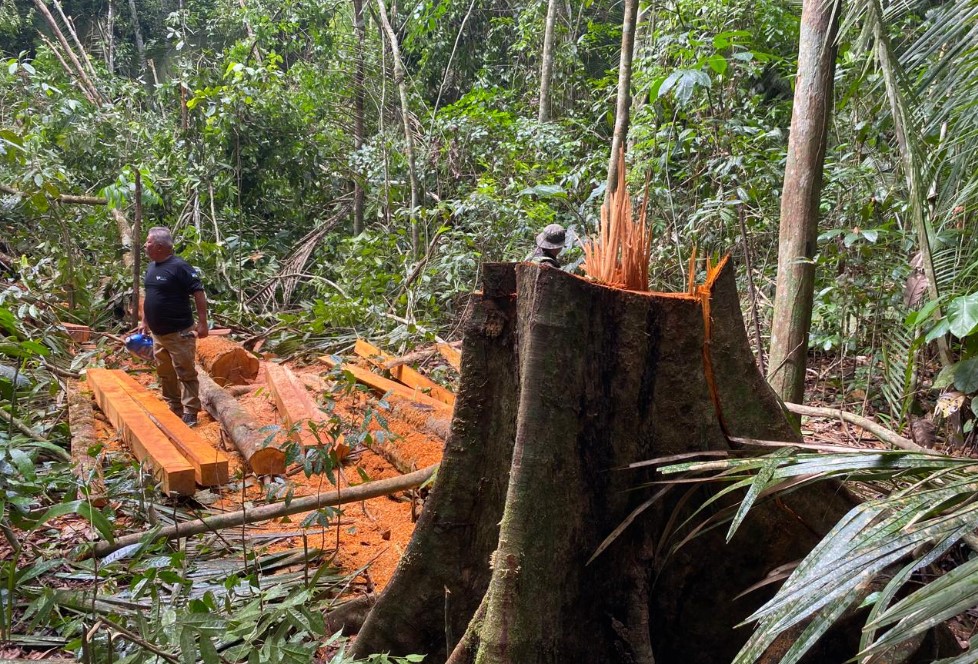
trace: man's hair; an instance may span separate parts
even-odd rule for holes
[[[166,227],[158,227],[160,226],[150,228],[147,234],[147,239],[152,239],[159,244],[172,249],[173,247],[173,240],[170,230]]]

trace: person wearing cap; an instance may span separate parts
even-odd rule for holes
[[[549,224],[536,237],[536,249],[529,261],[542,265],[546,265],[560,269],[560,264],[557,258],[565,244],[565,228],[559,224]]]

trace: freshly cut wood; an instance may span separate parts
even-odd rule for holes
[[[451,431],[439,475],[397,569],[358,634],[351,653],[357,657],[382,651],[397,656],[423,652],[431,662],[614,662],[706,664],[733,660],[750,634],[734,627],[748,618],[764,600],[763,594],[742,592],[775,568],[805,556],[853,505],[841,486],[825,482],[755,506],[729,544],[720,528],[690,538],[692,505],[712,495],[679,490],[659,495],[653,468],[622,469],[637,460],[708,451],[729,452],[729,436],[800,441],[753,362],[740,310],[733,267],[725,260],[700,293],[686,294],[637,293],[599,285],[558,270],[527,263],[483,266],[484,290],[471,298],[464,324],[464,362]],[[853,631],[827,631],[810,661],[842,662],[858,653],[858,627]],[[630,523],[597,557],[593,555],[623,523]]]
[[[412,368],[404,364],[399,364],[392,366],[386,364],[397,359],[362,339],[358,339],[355,345],[354,352],[376,366],[389,371],[394,379],[430,397],[454,407],[455,399],[454,393],[438,384]]]
[[[461,366],[461,353],[450,345],[446,343],[437,343],[437,349],[451,366],[457,370],[459,370]]]
[[[199,434],[184,423],[181,418],[172,412],[166,404],[124,371],[116,370],[111,374],[119,383],[148,413],[153,421],[194,467],[196,482],[203,486],[219,486],[227,483],[229,478],[228,459],[226,454],[209,443]]]
[[[154,536],[154,540],[185,537],[301,513],[325,507],[351,503],[396,493],[420,486],[432,478],[438,468],[436,464],[409,474],[381,480],[373,481],[350,487],[345,487],[283,502],[231,511],[202,519],[181,523],[160,529]],[[113,542],[103,541],[97,543],[91,552],[92,557],[101,557],[127,546],[139,543],[149,532],[138,532],[116,538]]]
[[[78,343],[84,343],[89,341],[91,337],[91,331],[89,327],[84,325],[69,323],[62,323],[62,326],[66,331],[69,337],[74,341]]]
[[[274,445],[276,433],[263,428],[247,413],[241,407],[232,395],[223,389],[202,370],[198,366],[199,393],[202,405],[221,425],[246,462],[257,475],[284,474],[286,465],[285,453]]]
[[[244,384],[257,376],[260,364],[258,358],[231,340],[223,336],[210,336],[197,340],[196,353],[198,362],[202,365],[210,376],[219,386]]]
[[[451,425],[451,415],[445,411],[438,412],[427,409],[419,409],[415,403],[397,396],[393,396],[389,400],[392,414],[409,424],[416,430],[444,441],[447,439]]]
[[[100,508],[108,503],[100,454],[93,457],[89,451],[98,445],[94,425],[94,418],[91,392],[85,384],[75,380],[68,380],[68,408],[71,437],[71,455],[73,472],[83,487],[87,488],[85,494],[94,506]]]
[[[291,439],[304,447],[321,447],[330,441],[324,440],[327,433],[328,419],[323,413],[298,377],[286,366],[270,362],[264,363],[267,387],[286,426],[289,430],[288,434]],[[344,442],[341,434],[332,445],[339,459],[349,455],[350,449]],[[312,431],[316,428],[321,431],[319,438]]]
[[[164,493],[188,496],[195,492],[195,472],[193,467],[158,427],[151,420],[148,413],[135,401],[112,375],[110,370],[93,368],[87,371],[87,381],[99,406],[119,432],[137,458],[152,467],[154,474],[161,482]]]
[[[444,403],[432,398],[404,385],[377,375],[367,370],[348,363],[342,363],[339,368],[352,374],[357,381],[372,388],[380,394],[392,393],[401,397],[432,408],[438,411],[450,413],[452,408]],[[338,364],[329,356],[320,356],[319,360],[333,368]]]

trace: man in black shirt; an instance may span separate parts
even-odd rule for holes
[[[163,395],[171,410],[177,414],[190,426],[196,425],[200,407],[199,386],[195,364],[196,338],[206,338],[208,334],[206,295],[196,270],[185,261],[173,254],[173,241],[169,228],[155,227],[149,230],[144,248],[151,261],[147,269],[144,284],[145,296],[142,307],[142,330],[152,331],[157,371]],[[195,303],[197,322],[195,327],[190,305],[191,298]]]

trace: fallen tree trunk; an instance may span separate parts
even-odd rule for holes
[[[239,345],[224,336],[209,336],[197,341],[196,348],[197,360],[204,368],[217,385],[222,386],[245,384],[257,376],[259,369],[259,359]]]
[[[868,418],[844,411],[830,408],[806,406],[800,404],[784,403],[787,410],[792,413],[808,417],[836,418],[857,426],[867,431],[881,441],[900,449],[915,451],[926,451],[926,449],[909,439],[905,438]]]
[[[104,507],[108,501],[100,455],[92,457],[90,450],[98,446],[94,425],[94,413],[91,394],[85,385],[76,380],[68,380],[68,402],[69,424],[71,435],[71,455],[73,472],[81,484],[80,498],[89,498],[92,505],[98,508]]]
[[[648,466],[624,471],[633,462],[695,452],[730,450],[728,436],[800,441],[780,403],[755,367],[739,307],[732,267],[724,262],[694,294],[635,293],[601,286],[560,271],[534,265],[486,266],[483,293],[473,296],[466,318],[460,386],[442,469],[398,569],[368,617],[354,645],[355,656],[378,652],[426,654],[429,662],[485,663],[630,662],[645,664],[710,664],[732,660],[750,633],[735,627],[772,595],[770,586],[741,597],[742,592],[779,566],[803,557],[854,503],[837,485],[820,484],[754,507],[728,546],[719,530],[708,531],[676,548],[691,532],[684,522],[695,504],[709,495],[703,486],[655,499],[640,489],[656,479]],[[858,651],[859,629],[830,631],[815,647],[812,662],[845,661]],[[600,555],[591,556],[626,519],[632,520]]]
[[[284,452],[273,445],[277,432],[260,426],[238,403],[235,398],[219,386],[198,365],[199,392],[202,405],[221,425],[246,462],[257,475],[284,474],[286,466]]]
[[[91,557],[102,557],[127,546],[139,543],[144,538],[151,535],[153,540],[182,538],[296,514],[326,507],[350,503],[388,495],[420,486],[433,476],[438,467],[434,465],[410,474],[371,482],[279,503],[252,508],[245,508],[209,517],[177,524],[154,531],[139,532],[117,538],[113,542],[99,541],[90,552]]]

